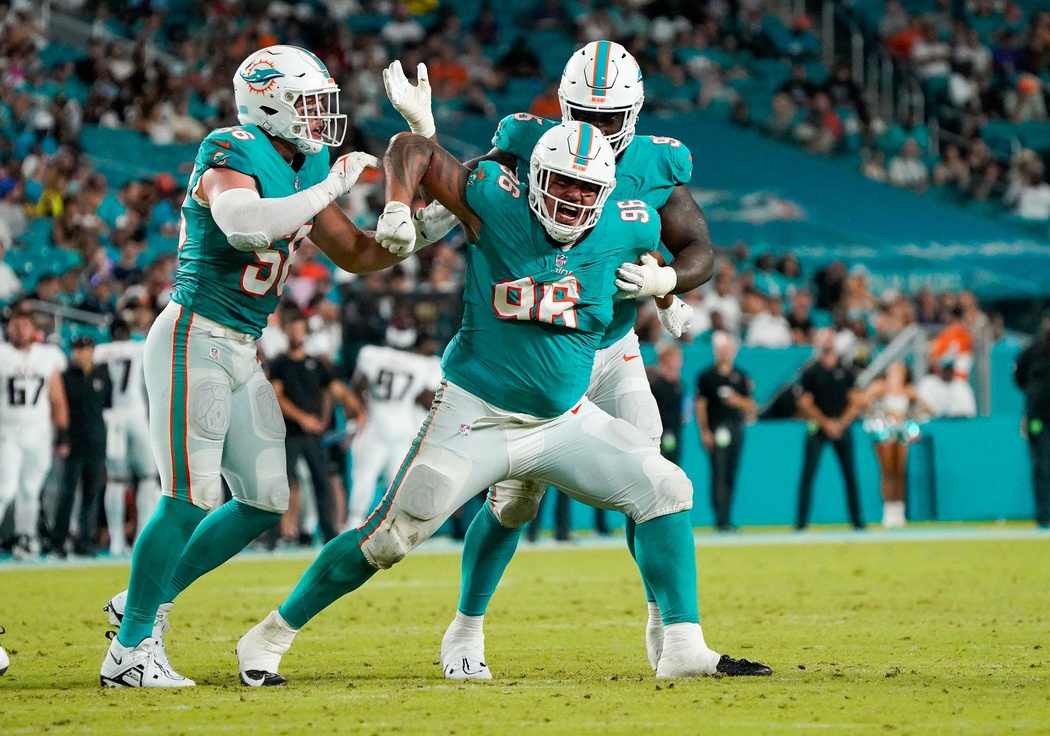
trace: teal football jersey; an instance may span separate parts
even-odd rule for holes
[[[543,417],[555,417],[572,408],[583,396],[589,384],[595,351],[613,316],[614,272],[619,265],[657,247],[659,240],[659,215],[644,203],[608,201],[597,224],[582,241],[566,251],[554,246],[528,206],[526,188],[508,171],[494,162],[483,162],[470,176],[466,189],[467,203],[483,223],[476,243],[469,249],[462,326],[444,354],[443,366],[447,379],[503,410]]]
[[[323,180],[329,174],[329,154],[327,149],[307,157],[298,171],[285,161],[258,126],[247,126],[216,129],[206,137],[199,148],[182,211],[183,220],[178,252],[179,259],[172,299],[192,311],[228,327],[259,337],[280,298],[296,248],[312,227],[313,221],[308,221],[300,229],[262,251],[244,252],[233,248],[212,218],[209,208],[192,196],[200,177],[209,168],[228,168],[253,177],[261,198],[276,198],[291,195]]]
[[[658,211],[665,205],[675,186],[689,183],[692,175],[692,159],[688,147],[673,138],[635,135],[618,160],[616,166],[617,185],[609,200],[641,200]],[[533,149],[541,136],[558,123],[525,113],[518,113],[507,117],[500,122],[492,140],[493,146],[518,158],[518,178],[527,182],[529,163]],[[602,348],[614,344],[631,330],[637,318],[637,306],[635,300],[623,300],[616,303],[614,317],[600,344]]]

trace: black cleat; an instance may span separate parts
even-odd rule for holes
[[[753,662],[746,659],[735,659],[723,653],[716,667],[716,672],[726,676],[770,676],[772,673],[772,669],[766,665],[757,662]]]
[[[240,673],[240,680],[243,685],[251,687],[281,687],[287,685],[287,679],[277,673],[258,670],[248,670]]]

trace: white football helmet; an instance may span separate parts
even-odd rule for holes
[[[564,69],[559,88],[559,98],[563,120],[575,120],[574,111],[588,111],[606,114],[625,113],[621,130],[606,137],[617,155],[623,151],[633,138],[638,115],[644,100],[644,93],[641,72],[636,60],[621,44],[603,40],[589,43],[571,56]]]
[[[551,237],[559,243],[569,243],[578,239],[599,220],[605,201],[615,187],[615,155],[610,145],[598,129],[586,123],[574,122],[563,122],[544,133],[535,146],[530,159],[528,200],[531,209]],[[568,178],[599,185],[598,195],[592,205],[567,201],[551,195],[549,188],[552,174],[559,174]],[[557,221],[559,210],[564,213],[566,209],[576,215],[576,224],[571,225]],[[547,198],[553,200],[553,208],[548,211]]]
[[[317,154],[323,146],[338,147],[342,143],[347,127],[347,116],[339,113],[339,88],[320,59],[311,52],[295,46],[275,45],[258,50],[243,61],[232,79],[240,124],[255,124],[271,135],[292,142],[302,154]],[[319,121],[324,124],[318,130],[314,130]]]

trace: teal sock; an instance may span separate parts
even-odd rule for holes
[[[637,557],[635,549],[636,521],[627,516],[625,527],[625,533],[628,549],[633,559],[637,562]],[[645,579],[643,570],[639,567],[646,599],[648,603],[655,603],[656,599],[651,587]]]
[[[232,499],[206,517],[197,527],[184,550],[169,584],[165,589],[163,602],[172,601],[195,580],[224,563],[246,547],[252,541],[279,521],[281,515],[272,511],[260,509]]]
[[[359,530],[350,530],[327,543],[320,554],[303,574],[295,588],[277,611],[293,629],[300,629],[317,614],[342,596],[358,588],[378,571],[367,560],[360,548]]]
[[[187,502],[164,495],[135,543],[125,611],[118,637],[120,644],[127,647],[135,647],[152,634],[153,625],[158,607],[165,601],[164,593],[179,560],[193,532],[205,516],[205,511]]]
[[[661,612],[664,625],[680,623],[699,623],[695,548],[689,511],[681,511],[636,525],[637,561],[644,577],[652,587]]]
[[[461,565],[461,592],[458,609],[463,614],[469,616],[480,616],[485,614],[489,602],[516,549],[522,528],[508,528],[501,525],[487,502],[475,516],[465,535]]]

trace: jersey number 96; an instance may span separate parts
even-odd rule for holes
[[[574,276],[567,276],[557,281],[550,283],[536,283],[532,277],[500,282],[493,287],[493,308],[502,319],[532,320],[577,329],[578,321],[575,306],[580,297],[580,283]]]

